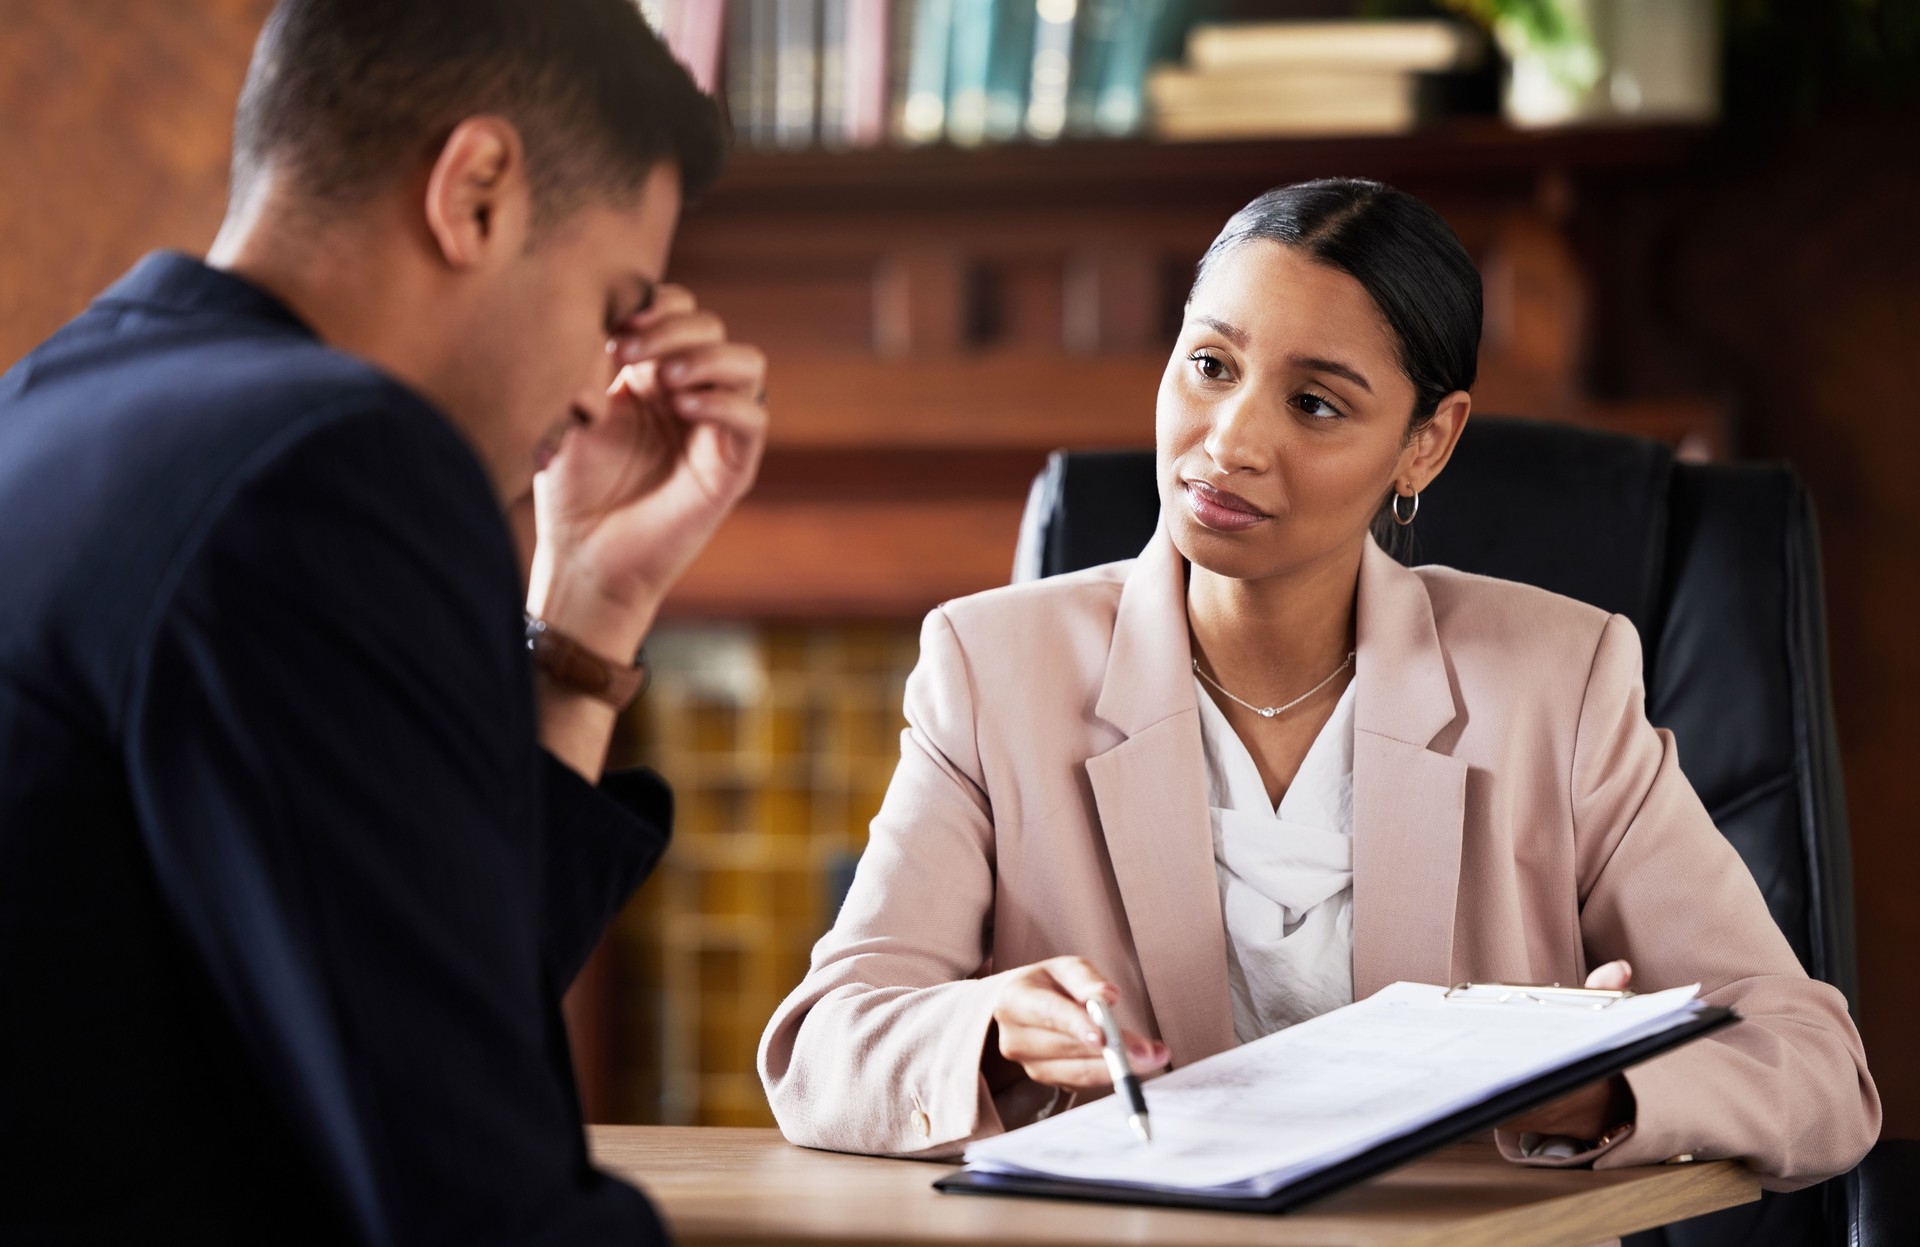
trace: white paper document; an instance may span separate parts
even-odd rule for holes
[[[1154,1142],[1139,1143],[1127,1128],[1125,1106],[1118,1097],[1109,1097],[970,1146],[964,1157],[972,1170],[1071,1179],[1156,1190],[1257,1197],[1561,1067],[1674,1027],[1701,1010],[1697,985],[1615,1000],[1601,1009],[1543,992],[1538,999],[1519,994],[1526,989],[1483,989],[1448,997],[1446,988],[1401,982],[1368,998],[1170,1073],[1145,1085]]]

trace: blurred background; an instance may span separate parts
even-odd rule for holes
[[[1661,438],[1693,457],[1788,459],[1811,487],[1823,525],[1833,669],[1853,833],[1862,1025],[1894,1135],[1920,1135],[1920,820],[1915,813],[1920,734],[1920,2],[1894,0],[644,0],[641,7],[730,114],[738,147],[729,177],[685,218],[671,272],[770,356],[775,433],[760,484],[685,580],[651,649],[657,681],[623,728],[616,759],[656,764],[681,794],[678,833],[664,868],[622,917],[568,1003],[588,1111],[593,1120],[769,1124],[752,1060],[760,1028],[829,921],[897,757],[900,695],[922,613],[943,599],[1006,582],[1027,485],[1051,448],[1151,445],[1153,397],[1194,262],[1228,215],[1264,188],[1317,175],[1375,176],[1426,198],[1444,213],[1483,268],[1488,312],[1476,411],[1573,421]],[[268,0],[0,0],[0,368],[10,365],[152,247],[204,250],[222,213],[233,101]]]

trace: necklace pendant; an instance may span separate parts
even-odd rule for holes
[[[1259,708],[1257,712],[1264,718],[1272,719],[1277,712],[1279,708],[1271,707]]]

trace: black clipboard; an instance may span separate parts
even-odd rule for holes
[[[1707,1007],[1668,1029],[1547,1072],[1481,1102],[1438,1119],[1301,1178],[1268,1195],[1242,1197],[1190,1192],[1152,1190],[1088,1181],[960,1170],[935,1182],[933,1187],[945,1193],[1006,1195],[1258,1213],[1284,1213],[1333,1194],[1488,1129],[1521,1114],[1739,1020],[1739,1015],[1727,1008]]]

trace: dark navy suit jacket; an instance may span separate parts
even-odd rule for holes
[[[180,255],[152,255],[0,381],[0,1242],[651,1242],[665,1237],[645,1200],[588,1165],[558,1000],[603,927],[664,848],[671,801],[656,778],[635,773],[594,788],[539,749],[512,544],[481,464],[443,415],[368,364],[324,346],[283,306],[251,284]]]

